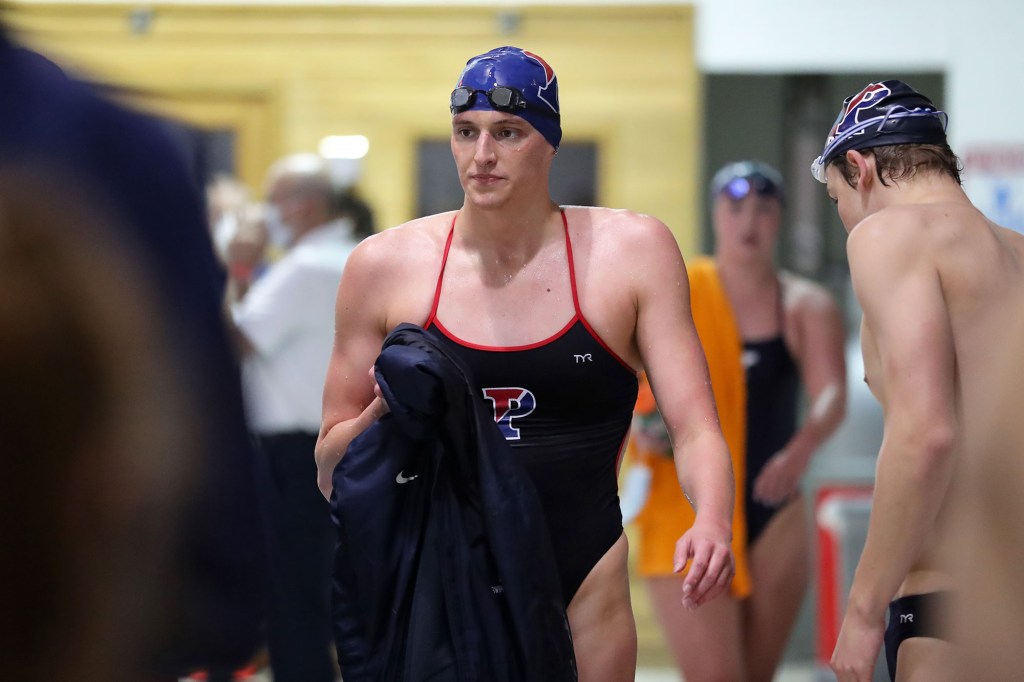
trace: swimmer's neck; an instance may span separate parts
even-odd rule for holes
[[[495,210],[481,210],[467,203],[460,212],[455,223],[455,235],[461,248],[487,254],[498,260],[524,261],[537,252],[544,244],[553,239],[560,239],[562,223],[558,205],[548,200],[517,208],[505,207]]]
[[[727,258],[716,256],[715,262],[721,279],[727,290],[731,290],[737,293],[753,291],[761,291],[769,287],[774,288],[778,275],[774,262],[770,260],[750,260],[742,262],[736,262]]]

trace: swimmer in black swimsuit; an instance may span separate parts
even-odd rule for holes
[[[845,409],[844,327],[838,306],[825,287],[775,267],[774,258],[783,205],[782,179],[776,170],[758,161],[740,161],[721,168],[712,181],[715,252],[708,277],[694,280],[694,300],[719,299],[709,292],[724,290],[728,310],[735,322],[735,332],[728,338],[717,328],[700,329],[709,356],[728,356],[728,348],[745,375],[746,445],[744,484],[736,490],[746,522],[747,538],[745,549],[749,581],[735,580],[730,598],[716,601],[710,608],[693,613],[666,608],[663,593],[673,589],[671,576],[651,575],[646,582],[672,652],[687,679],[771,680],[778,666],[809,581],[810,549],[805,506],[798,487],[814,453],[842,421]],[[811,405],[803,419],[798,419],[798,401],[803,390]]]
[[[324,392],[324,418],[316,454],[322,492],[331,494],[331,474],[351,440],[387,409],[368,372],[387,333],[400,323],[421,324],[472,368],[481,397],[538,489],[555,550],[581,680],[618,682],[636,675],[636,632],[630,602],[626,544],[617,503],[616,473],[642,366],[651,379],[674,441],[685,445],[677,459],[679,482],[698,506],[697,523],[674,544],[678,568],[693,564],[672,598],[678,609],[703,607],[724,590],[734,572],[730,544],[733,481],[728,453],[717,422],[705,362],[689,311],[687,277],[675,237],[658,219],[626,211],[592,207],[557,207],[548,193],[550,167],[561,139],[557,78],[543,58],[518,48],[502,47],[470,59],[451,92],[452,150],[466,199],[460,211],[424,217],[366,239],[348,260],[338,295],[335,344]]]
[[[787,345],[784,307],[781,282],[777,279],[775,284],[778,327],[775,333],[759,339],[744,339],[741,360],[745,370],[747,407],[745,506],[748,545],[754,547],[774,516],[788,500],[777,502],[767,502],[755,494],[755,486],[772,457],[784,451],[797,430],[801,379],[798,365]]]
[[[595,334],[580,309],[575,280],[570,282],[574,311],[571,321],[557,334],[537,344],[507,347],[480,346],[459,338],[442,325],[436,314],[443,288],[444,268],[451,242],[449,236],[430,318],[423,327],[433,332],[467,362],[482,394],[493,407],[497,424],[516,451],[521,452],[526,468],[539,492],[548,522],[567,605],[587,575],[621,536],[622,524],[617,495],[617,467],[631,419],[638,386],[636,373]],[[564,222],[568,273],[573,276],[572,253],[568,225]],[[573,363],[567,366],[565,358],[573,356]]]

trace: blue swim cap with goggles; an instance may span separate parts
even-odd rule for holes
[[[825,170],[832,160],[848,151],[888,145],[911,144],[946,144],[947,113],[937,109],[930,99],[900,80],[888,80],[870,84],[858,93],[846,99],[827,138],[824,150],[813,162],[811,168],[812,175],[822,183],[826,182]]]
[[[516,47],[504,46],[474,57],[468,61],[450,98],[450,110],[453,116],[468,110],[492,110],[510,113],[527,121],[557,150],[562,136],[559,107],[557,78],[552,68],[539,56]]]

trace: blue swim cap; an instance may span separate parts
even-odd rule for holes
[[[469,106],[459,107],[457,111],[472,110],[506,110],[526,120],[557,150],[562,136],[560,121],[557,78],[552,68],[539,56],[516,47],[503,46],[469,59],[461,74],[456,88],[468,88],[476,94],[470,98]],[[521,96],[518,105],[508,109],[496,107],[487,93],[498,87],[512,88]],[[452,112],[456,114],[455,95],[453,91]]]
[[[827,138],[823,153],[812,163],[811,174],[822,183],[826,182],[825,169],[831,160],[848,151],[888,145],[909,144],[947,144],[945,131],[948,120],[946,113],[937,109],[930,99],[899,80],[887,80],[870,84],[858,93],[847,98]]]

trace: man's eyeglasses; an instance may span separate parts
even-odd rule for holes
[[[526,101],[521,92],[517,89],[505,86],[497,86],[488,91],[476,90],[465,87],[456,88],[451,94],[450,105],[450,110],[453,115],[463,112],[471,108],[478,93],[486,95],[495,110],[513,113],[518,109],[526,108]]]

